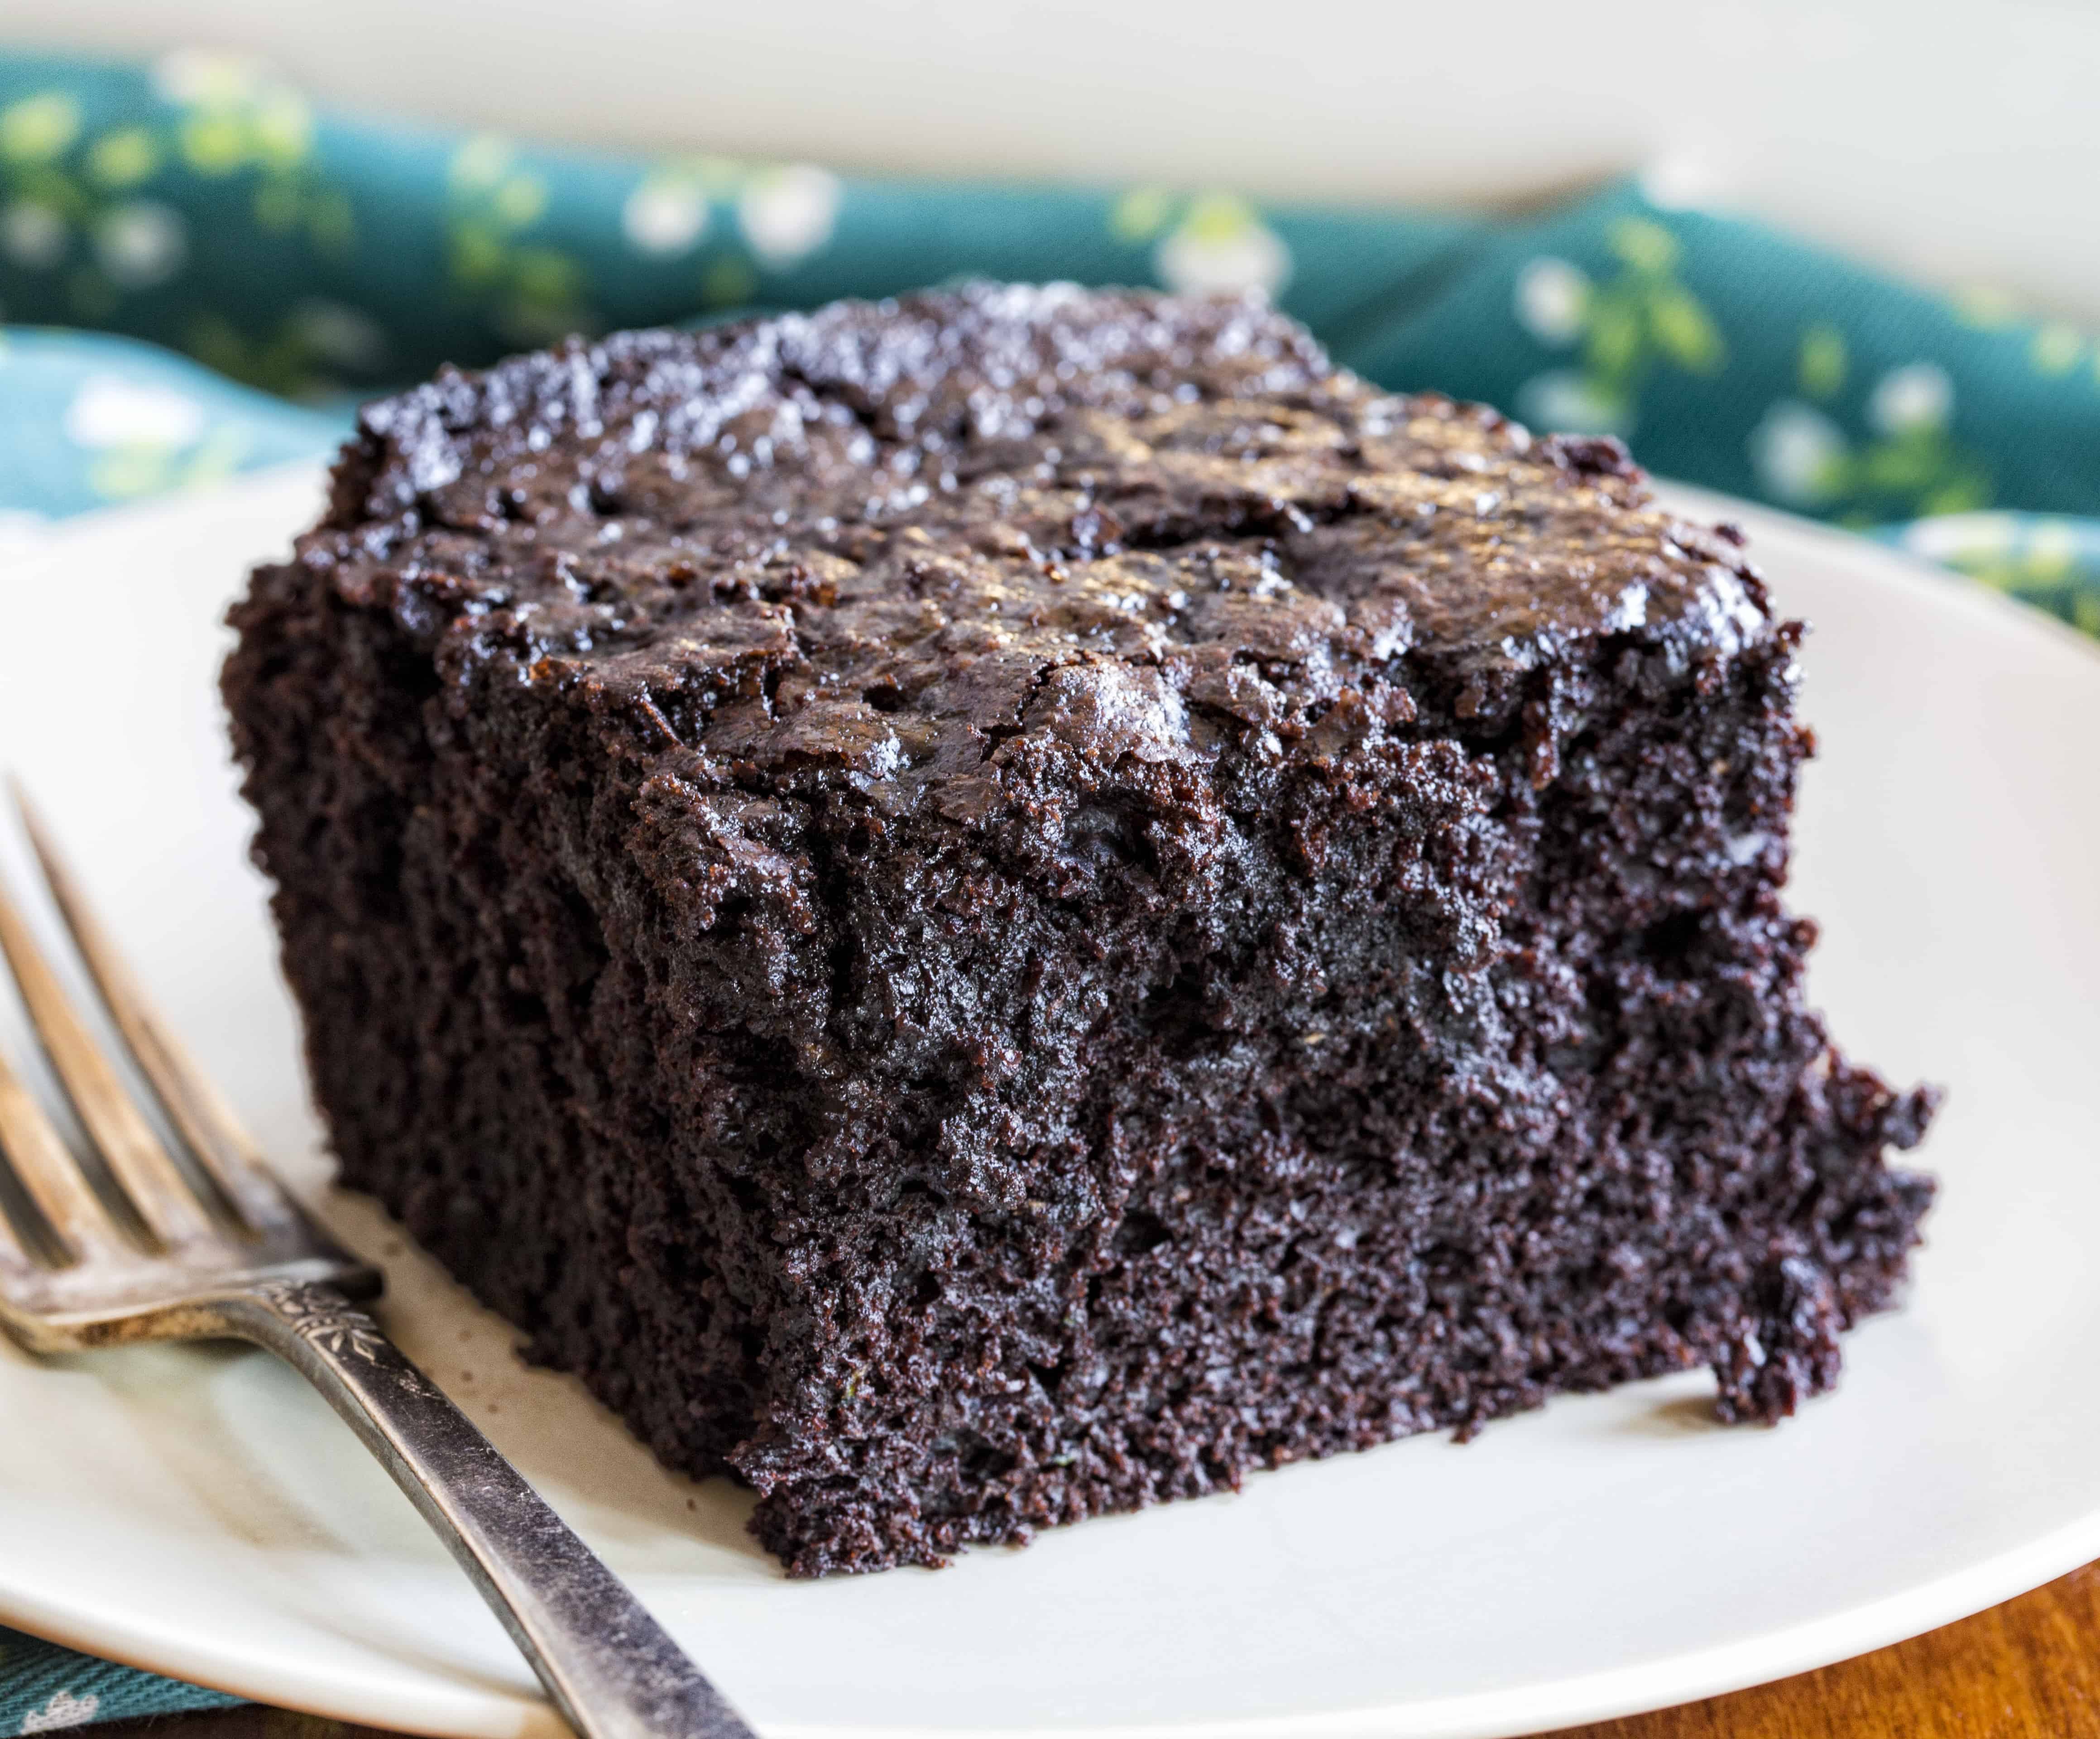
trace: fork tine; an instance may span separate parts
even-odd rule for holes
[[[12,901],[0,889],[0,947],[11,965],[40,1040],[90,1137],[150,1233],[170,1248],[215,1238],[212,1224],[179,1169],[144,1119],[74,1009]]]
[[[5,1306],[11,1287],[15,1290],[18,1299],[44,1270],[46,1264],[32,1256],[3,1207],[0,1208],[0,1306]],[[4,1158],[0,1158],[0,1167],[7,1165]]]
[[[5,1210],[0,1208],[0,1302],[3,1302],[9,1282],[25,1281],[42,1265],[33,1261],[15,1229]]]
[[[122,1247],[121,1235],[104,1205],[89,1185],[60,1133],[7,1063],[0,1056],[0,1163],[15,1178],[69,1256],[75,1260]],[[13,1255],[26,1262],[26,1253],[17,1241],[11,1250],[0,1250],[0,1257]],[[5,1216],[0,1214],[0,1238],[7,1232]]]
[[[180,1135],[252,1230],[261,1231],[292,1218],[293,1210],[229,1105],[208,1075],[196,1066],[152,1008],[91,908],[46,824],[18,779],[9,779],[11,796],[60,914],[120,1034]]]

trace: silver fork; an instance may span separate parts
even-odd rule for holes
[[[15,907],[0,888],[0,942],[46,1053],[107,1174],[98,1189],[50,1119],[0,1054],[0,1164],[35,1210],[15,1225],[0,1202],[0,1326],[32,1352],[50,1355],[141,1340],[234,1337],[280,1355],[314,1383],[446,1542],[514,1639],[565,1719],[585,1739],[752,1739],[748,1728],[639,1603],[442,1393],[398,1349],[359,1303],[380,1291],[380,1275],[329,1240],[280,1189],[226,1103],[145,1002],[18,786],[14,800],[61,916],[126,1047],[210,1187],[196,1188],[137,1105],[75,1009]]]

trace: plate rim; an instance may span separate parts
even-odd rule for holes
[[[1862,1606],[1706,1649],[1517,1690],[1478,1693],[1410,1704],[1369,1704],[1279,1715],[1086,1725],[854,1725],[767,1722],[766,1739],[1191,1739],[1198,1734],[1225,1739],[1512,1739],[1683,1706],[1815,1671],[1916,1637],[2011,1600],[2100,1556],[2100,1507],[2090,1514],[2034,1542]],[[410,1701],[346,1688],[341,1700],[261,1688],[272,1675],[170,1666],[144,1640],[117,1646],[85,1635],[56,1607],[45,1621],[11,1606],[10,1591],[0,1582],[0,1623],[85,1654],[299,1713],[438,1739],[571,1739],[570,1730],[544,1700],[488,1689],[471,1693],[493,1716],[501,1709],[510,1721],[434,1722]]]
[[[776,1739],[1172,1739],[1199,1732],[1228,1739],[1504,1739],[1653,1711],[1795,1675],[1904,1641],[2005,1602],[2100,1556],[2100,1495],[2085,1515],[1956,1570],[1841,1610],[1686,1653],[1507,1690],[1475,1691],[1404,1703],[1373,1702],[1281,1715],[1074,1726],[1026,1721],[996,1726],[767,1724]],[[95,1657],[281,1708],[445,1739],[557,1739],[569,1730],[536,1694],[457,1683],[459,1709],[442,1714],[421,1694],[329,1679],[316,1687],[309,1666],[271,1667],[266,1656],[224,1646],[210,1659],[126,1618],[99,1618],[85,1601],[53,1601],[20,1587],[0,1565],[0,1623]],[[1834,557],[1896,585],[1926,585],[1942,603],[2100,660],[2100,644],[2053,616],[1908,550],[1783,510],[1670,479],[1654,478],[1657,505],[1685,519],[1735,520],[1749,530],[1753,563],[1767,532],[1824,545]],[[59,522],[12,551],[17,572],[62,560],[70,550],[139,525],[241,508],[320,483],[326,461],[299,461],[262,469],[198,490],[92,511]]]

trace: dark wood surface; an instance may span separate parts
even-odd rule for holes
[[[1573,1730],[1568,1739],[2089,1739],[2100,1734],[2100,1565],[2096,1564],[2000,1608],[1909,1642],[1793,1679],[1670,1710]],[[252,1708],[93,1728],[112,1739],[378,1739],[372,1730],[276,1710]]]

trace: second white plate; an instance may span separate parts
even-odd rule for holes
[[[1024,1552],[977,1551],[950,1571],[792,1584],[743,1536],[747,1498],[668,1476],[569,1382],[518,1365],[507,1334],[367,1209],[333,1199],[326,1216],[390,1269],[389,1324],[651,1604],[769,1736],[1292,1734],[1480,1737],[1525,1732],[1693,1697],[1817,1665],[1978,1609],[2100,1553],[2100,1391],[2085,1378],[2100,1332],[2100,1270],[2086,1250],[2100,1213],[2100,657],[2042,622],[1858,541],[1745,508],[1746,520],[1783,607],[1814,620],[1806,709],[1825,744],[1803,800],[1796,903],[1826,925],[1812,982],[1842,1044],[1898,1080],[1941,1079],[1952,1097],[1920,1160],[1944,1181],[1911,1303],[1850,1338],[1844,1386],[1777,1432],[1714,1428],[1702,1374],[1555,1403],[1459,1449],[1432,1438],[1249,1480],[1243,1494],[1053,1531]],[[301,1709],[433,1734],[548,1736],[561,1732],[494,1620],[383,1476],[298,1379],[262,1356],[216,1348],[148,1348],[43,1366],[0,1347],[0,1619],[87,1649]],[[213,693],[219,612],[250,561],[275,553],[315,505],[317,480],[304,472],[78,524],[8,576],[0,664],[0,742],[46,806],[150,984],[274,1153],[316,1198],[324,1174]]]

